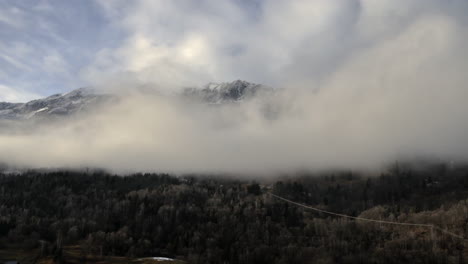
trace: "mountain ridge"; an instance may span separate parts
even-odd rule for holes
[[[115,99],[116,95],[112,94],[101,94],[95,89],[88,87],[82,87],[63,94],[55,94],[42,98],[23,103],[0,102],[0,120],[26,120],[34,118],[45,118],[67,116],[86,111],[105,102]],[[271,93],[273,88],[241,80],[236,80],[231,82],[209,83],[202,87],[196,88],[185,88],[177,95],[187,99],[202,101],[203,103],[214,104],[238,103],[264,93]]]

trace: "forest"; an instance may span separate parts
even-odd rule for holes
[[[397,163],[378,173],[346,171],[304,172],[256,178],[208,175],[136,174],[121,176],[102,171],[50,171],[32,170],[19,173],[0,173],[0,263],[7,260],[7,252],[28,252],[28,257],[20,263],[89,263],[108,260],[116,256],[131,259],[159,256],[173,258],[186,263],[371,263],[465,263],[468,258],[468,166],[431,163],[416,166]],[[394,222],[429,224],[450,232],[462,238],[420,226],[401,226],[359,221],[317,212],[277,199],[272,194],[320,209],[347,215]],[[73,259],[68,257],[70,248],[76,253]]]

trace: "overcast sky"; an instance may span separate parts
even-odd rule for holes
[[[90,85],[96,86],[127,83],[154,84],[166,87],[189,85],[198,85],[211,81],[228,81],[240,79],[276,86],[305,85],[313,89],[344,65],[356,54],[396,38],[414,25],[423,23],[428,27],[465,28],[468,11],[468,0],[316,0],[294,1],[268,0],[179,0],[175,1],[141,0],[88,0],[72,1],[50,0],[0,0],[0,100],[21,101]],[[432,41],[430,31],[424,40],[413,39],[408,45],[423,45]]]

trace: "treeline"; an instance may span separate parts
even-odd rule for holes
[[[79,245],[84,263],[88,256],[103,256],[111,255],[135,257],[166,256],[185,260],[189,263],[422,263],[462,263],[467,257],[466,242],[422,227],[401,227],[357,222],[305,210],[272,197],[271,192],[296,201],[324,209],[356,216],[392,221],[434,224],[462,236],[468,237],[468,168],[454,168],[440,163],[417,168],[397,165],[378,176],[369,177],[350,172],[332,172],[315,175],[307,173],[279,178],[275,182],[267,181],[253,182],[229,178],[192,176],[176,177],[165,174],[139,174],[123,177],[110,175],[104,172],[28,172],[16,175],[0,173],[0,249],[16,247],[37,252],[38,258],[51,256],[58,262],[66,263],[62,249],[67,245]]]

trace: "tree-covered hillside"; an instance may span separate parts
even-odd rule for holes
[[[366,176],[351,172],[306,173],[254,181],[240,180],[231,178],[194,176],[177,177],[165,174],[140,174],[121,177],[105,173],[65,172],[32,172],[0,175],[0,254],[9,250],[23,249],[33,253],[37,262],[48,257],[58,263],[68,263],[63,249],[70,245],[77,247],[82,263],[108,256],[142,257],[165,256],[184,260],[191,263],[461,263],[468,258],[467,242],[428,228],[386,225],[363,222],[318,213],[285,202],[270,195],[274,193],[288,199],[322,209],[354,216],[391,221],[433,224],[461,236],[468,237],[468,167],[454,168],[439,164],[415,168],[396,166],[378,176]]]

